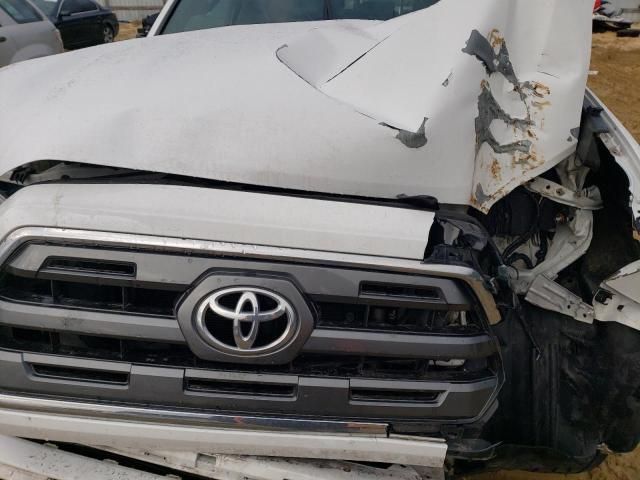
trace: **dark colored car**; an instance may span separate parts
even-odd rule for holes
[[[154,23],[158,17],[160,12],[155,13],[147,16],[143,18],[141,27],[137,30],[137,37],[140,38],[146,37],[149,33]]]
[[[116,15],[109,9],[92,0],[34,0],[37,6],[46,13],[60,31],[65,49],[72,49],[113,42],[119,30],[119,24]]]

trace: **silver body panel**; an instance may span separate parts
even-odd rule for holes
[[[14,21],[6,12],[0,9],[0,67],[26,60],[62,53],[63,49],[61,38],[56,28],[43,13],[41,21],[19,24]]]

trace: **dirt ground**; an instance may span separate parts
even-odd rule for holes
[[[638,140],[640,142],[640,38],[619,38],[613,33],[600,33],[594,35],[591,70],[593,72],[589,79],[589,85]],[[640,480],[640,448],[636,452],[626,455],[612,456],[600,467],[592,472],[579,475],[545,475],[534,473],[506,472],[477,476],[471,480]],[[134,38],[139,24],[121,24],[118,40]]]
[[[621,121],[630,132],[640,141],[640,38],[619,38],[612,32],[594,34],[591,69],[595,74],[590,76],[589,85]],[[640,28],[640,24],[636,24],[634,28]]]
[[[130,39],[135,38],[137,33],[137,29],[141,26],[141,22],[131,22],[129,23],[120,23],[119,28],[119,33],[116,39],[116,41],[126,40]]]

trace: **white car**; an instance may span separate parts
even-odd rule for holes
[[[369,9],[399,13],[387,21],[356,18],[226,26],[152,37],[28,62],[0,72],[0,169],[4,174],[0,212],[0,434],[126,448],[335,459],[445,467],[452,475],[504,468],[571,472],[591,468],[609,452],[626,452],[636,447],[640,424],[640,146],[586,86],[591,42],[591,1],[577,0],[487,0],[442,0],[425,9],[401,16],[403,0],[377,0]],[[345,9],[375,0],[334,0]]]
[[[46,16],[27,0],[0,0],[0,67],[16,62],[55,54],[63,52],[63,47],[61,37],[55,26],[50,22]]]

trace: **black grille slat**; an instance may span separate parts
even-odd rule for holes
[[[226,395],[247,395],[260,396],[283,397],[293,397],[297,390],[295,385],[237,382],[201,379],[186,379],[185,384],[185,390],[189,391],[205,393],[212,393]]]
[[[474,334],[484,331],[475,312],[466,312],[383,306],[364,305],[316,301],[316,305],[318,313],[317,327],[322,328],[339,328],[360,330],[431,334],[454,334],[467,335]],[[463,314],[465,318],[465,322],[460,321]]]
[[[44,263],[41,271],[72,272],[86,275],[103,276],[115,276],[134,277],[136,272],[136,264],[128,262],[113,262],[88,259],[49,257]]]
[[[389,391],[358,388],[351,388],[351,399],[358,401],[396,403],[434,403],[445,392],[439,391]]]
[[[30,364],[31,368],[33,372],[37,377],[55,379],[95,383],[118,385],[126,385],[129,381],[129,373],[104,371],[88,369],[54,366],[50,365]]]
[[[173,317],[175,304],[184,291],[178,290],[157,289],[94,283],[85,283],[55,279],[28,278],[5,272],[0,280],[0,298],[11,301],[33,304],[79,309],[167,317]]]

